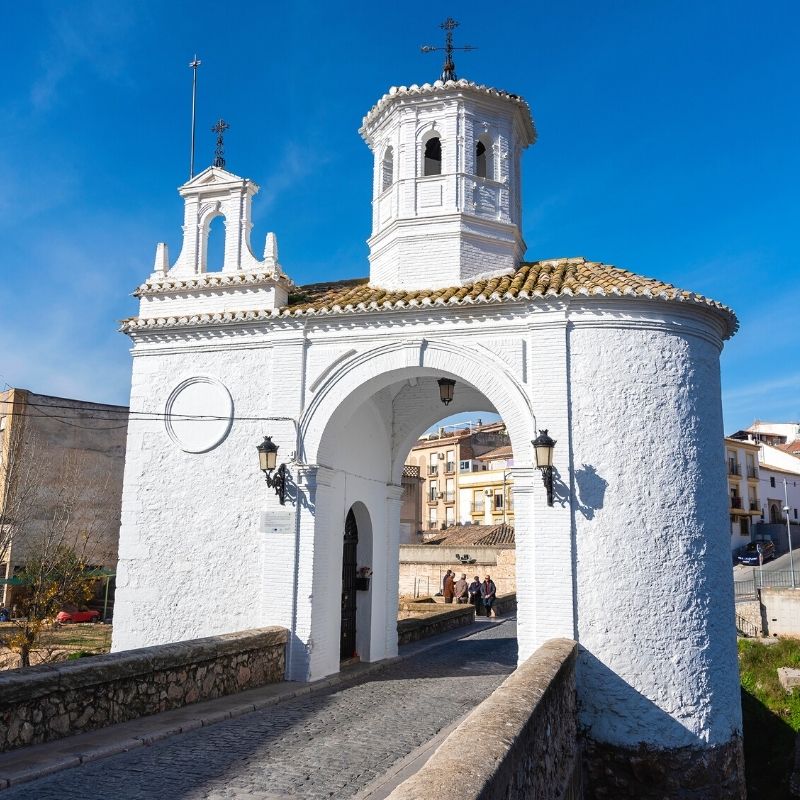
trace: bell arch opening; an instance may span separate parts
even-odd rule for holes
[[[217,212],[206,219],[202,228],[201,234],[203,238],[202,243],[200,266],[201,273],[222,271],[224,264],[226,232],[224,214]]]

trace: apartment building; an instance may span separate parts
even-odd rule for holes
[[[800,526],[800,423],[773,423],[757,422],[748,428],[736,432],[726,439],[726,447],[739,445],[757,449],[759,515],[758,522],[768,525],[778,525],[785,526],[787,518],[790,524]],[[770,535],[779,539],[782,534],[782,530],[770,529]],[[792,536],[793,542],[799,534],[796,529]],[[783,511],[788,507],[788,514]]]
[[[440,428],[438,432],[423,438],[413,447],[406,461],[406,465],[419,467],[421,476],[425,480],[421,501],[422,526],[424,530],[438,530],[462,523],[491,524],[514,521],[508,518],[511,482],[508,467],[511,461],[510,440],[502,423],[484,424],[480,420],[453,429]]]
[[[755,521],[762,517],[762,511],[759,488],[760,479],[759,466],[759,446],[753,443],[726,437],[725,442],[729,503],[731,550],[736,550],[751,541],[752,527]]]
[[[413,465],[405,465],[403,471],[401,482],[402,488],[402,493],[400,519],[400,544],[411,544],[419,541],[419,535],[422,530],[422,512],[424,479],[420,474],[420,467]]]
[[[459,514],[458,521],[462,524],[485,525],[514,524],[513,491],[512,469],[513,465],[513,453],[510,445],[503,445],[474,458],[472,471],[458,471],[459,498]]]

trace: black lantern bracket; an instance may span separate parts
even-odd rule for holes
[[[267,485],[275,491],[281,505],[285,505],[286,496],[287,472],[286,464],[282,463],[275,471],[274,476],[269,473],[265,473]]]
[[[553,467],[552,465],[553,453],[556,442],[548,434],[548,429],[543,429],[539,431],[539,436],[532,443],[534,451],[536,466],[541,472],[543,483],[546,489],[547,495],[547,505],[552,507],[554,503],[553,490]]]
[[[540,468],[542,476],[543,483],[546,489],[547,497],[547,505],[552,507],[554,503],[553,482],[553,467],[550,466]]]

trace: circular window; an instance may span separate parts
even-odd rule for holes
[[[205,377],[194,377],[184,381],[173,390],[166,404],[166,428],[169,435],[177,445],[187,452],[200,453],[210,450],[220,444],[226,437],[231,427],[233,415],[233,401],[226,387],[216,379]]]

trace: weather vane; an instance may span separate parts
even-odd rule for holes
[[[455,19],[449,17],[439,26],[444,30],[446,34],[444,47],[438,47],[430,45],[421,46],[421,52],[425,53],[439,51],[445,51],[445,59],[442,73],[440,79],[444,82],[457,80],[453,56],[454,50],[467,51],[478,49],[471,45],[465,45],[461,47],[454,47],[453,42],[453,30],[460,25]]]
[[[224,168],[225,166],[224,149],[224,132],[230,128],[230,125],[223,119],[219,119],[216,124],[212,127],[211,131],[217,134],[215,156],[213,163],[213,167]]]

